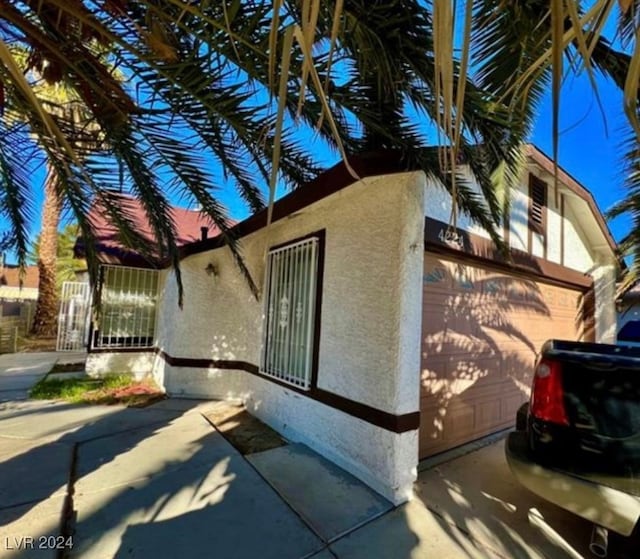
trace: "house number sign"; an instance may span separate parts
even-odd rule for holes
[[[441,228],[438,234],[438,239],[445,244],[456,247],[457,249],[462,250],[464,249],[464,240],[463,236],[459,233],[449,228]]]

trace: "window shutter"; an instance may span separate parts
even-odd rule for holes
[[[530,229],[535,232],[544,235],[546,234],[546,217],[547,195],[547,183],[530,174],[529,191],[530,198],[529,211],[529,221]]]

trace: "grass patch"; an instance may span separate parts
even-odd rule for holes
[[[31,398],[38,399],[58,399],[73,403],[108,404],[122,404],[132,407],[143,407],[165,398],[164,394],[151,379],[136,381],[131,375],[117,374],[94,379],[94,378],[47,379],[46,377],[34,386],[30,394]]]

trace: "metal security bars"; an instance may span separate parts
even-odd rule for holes
[[[121,348],[125,347],[142,348],[152,347],[154,342],[158,288],[158,271],[138,268],[114,266],[103,266],[101,273],[100,300],[100,314],[94,336],[94,348]]]
[[[63,282],[58,319],[57,351],[81,351],[87,346],[90,320],[91,300],[91,292],[89,282]]]
[[[314,330],[317,282],[319,240],[316,236],[270,251],[268,255],[267,282],[265,293],[265,310],[266,322],[264,332],[261,372],[284,382],[306,389],[310,386],[313,352]]]

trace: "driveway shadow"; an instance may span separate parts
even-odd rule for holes
[[[146,438],[183,415],[188,410],[151,409],[136,409],[111,406],[88,406],[42,402],[40,406],[31,400],[21,407],[18,403],[0,414],[0,525],[4,526],[3,536],[32,537],[58,535],[62,529],[60,515],[69,505],[68,488],[73,479],[79,448],[92,441],[104,440],[116,433],[129,432],[128,446],[104,446],[109,450],[102,455],[103,463],[111,462],[119,455],[130,451]],[[40,514],[43,507],[49,512],[57,510],[58,514]]]
[[[441,525],[453,535],[463,533],[504,557],[553,559],[591,557],[589,546],[592,524],[585,520],[541,499],[520,486],[511,473],[504,457],[504,440],[493,444],[420,473],[417,484],[417,494],[424,504],[441,517]],[[640,545],[638,541],[610,533],[609,558],[629,559],[640,557]]]

